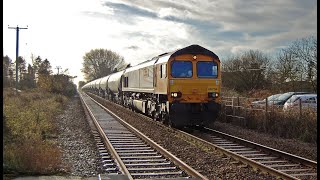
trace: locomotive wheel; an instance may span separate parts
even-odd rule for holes
[[[156,121],[160,121],[159,120],[157,112],[153,111],[152,114],[152,119]]]
[[[168,127],[173,128],[171,127],[175,127],[170,118],[168,117],[167,119]]]
[[[163,116],[162,114],[162,123],[166,125],[171,128],[171,127],[175,127],[173,122],[171,120],[168,114],[164,114]]]
[[[167,123],[165,119],[163,114],[161,112],[159,115],[159,119],[162,123],[162,124],[166,125]]]

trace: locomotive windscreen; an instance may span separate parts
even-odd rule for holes
[[[197,62],[197,76],[200,78],[216,78],[218,76],[218,72],[217,65],[215,62],[207,61],[201,61]]]
[[[171,65],[171,75],[172,77],[181,78],[188,78],[192,77],[192,62],[190,61],[173,61]]]

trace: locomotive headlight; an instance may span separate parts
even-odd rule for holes
[[[218,93],[214,92],[209,92],[208,95],[209,98],[216,98],[220,95]]]
[[[182,93],[180,92],[171,92],[171,97],[176,98],[180,98],[182,95]]]

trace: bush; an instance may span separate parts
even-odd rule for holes
[[[65,74],[62,74],[58,75],[43,75],[39,77],[38,86],[38,88],[44,92],[48,92],[58,94],[64,95],[69,97],[74,96],[77,92],[76,85],[71,81],[70,80],[70,76],[64,75]]]
[[[241,97],[241,95],[237,96],[237,92],[226,88],[224,88],[224,93],[225,97],[223,97],[222,108],[218,120],[222,122],[230,123],[250,129],[270,134],[276,137],[289,138],[294,139],[298,139],[305,142],[317,143],[317,112],[311,111],[313,110],[303,109],[301,115],[299,114],[299,110],[294,110],[287,112],[283,112],[282,108],[280,109],[273,107],[268,108],[269,113],[266,113],[264,107],[258,108],[252,108],[250,101],[255,98],[249,98]],[[250,97],[265,97],[270,96],[271,92],[267,90],[253,90],[248,93]],[[232,107],[232,102],[234,106],[242,106],[240,107]],[[244,118],[231,117],[233,116],[243,117]]]
[[[67,100],[67,98],[61,95],[56,95],[48,93],[42,93],[35,91],[24,91],[15,96],[13,91],[5,90],[4,93],[4,108],[3,106],[4,113],[3,117],[4,133],[4,150],[3,154],[4,160],[4,171],[11,171],[30,174],[35,173],[44,174],[49,173],[59,168],[60,163],[60,149],[54,144],[52,144],[48,138],[51,134],[56,134],[56,128],[54,122],[54,116],[62,111],[62,106]]]
[[[4,152],[3,156],[5,165],[4,170],[5,173],[12,173],[12,172],[16,173],[36,175],[39,174],[49,174],[56,173],[59,169],[61,165],[61,153],[59,149],[54,145],[43,141],[31,140],[27,140],[17,146],[15,143],[9,143],[4,146]]]
[[[275,109],[271,109],[271,111],[266,114],[264,110],[253,109],[243,108],[235,108],[233,111],[232,107],[227,107],[223,106],[222,111],[219,119],[218,120],[223,122],[230,123],[261,132],[270,134],[276,137],[288,138],[293,139],[297,139],[306,142],[313,143],[317,143],[317,113],[315,112],[304,110],[300,117],[299,111],[293,111],[285,113],[279,110]],[[245,117],[241,119],[229,117],[225,115],[232,115],[233,113],[237,116]]]

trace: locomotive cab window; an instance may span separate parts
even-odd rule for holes
[[[192,62],[190,61],[173,61],[171,64],[171,76],[175,78],[188,78],[192,77],[193,72],[192,71]]]
[[[201,61],[197,62],[197,76],[200,78],[217,78],[218,74],[218,70],[217,65],[215,62],[209,61]]]

